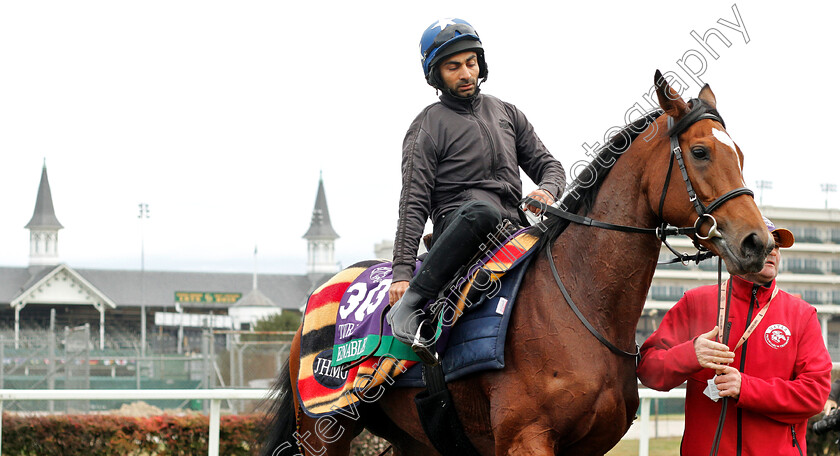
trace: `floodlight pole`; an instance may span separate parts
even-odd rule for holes
[[[837,192],[837,186],[836,184],[826,183],[822,183],[824,184],[820,184],[821,190],[821,191],[825,193],[825,209],[828,209],[828,199],[829,193]]]
[[[145,265],[143,220],[149,218],[149,213],[148,204],[144,203],[139,203],[139,214],[141,233],[141,358],[145,358],[146,354],[146,346],[147,342],[146,333],[147,318],[146,314],[145,297]],[[139,362],[137,366],[139,368]]]
[[[771,188],[772,190],[772,181],[762,180],[758,180],[760,181],[756,181],[756,185],[759,190],[759,206],[763,206],[763,191],[766,189],[770,190]]]

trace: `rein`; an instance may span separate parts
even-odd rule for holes
[[[547,243],[545,252],[554,278],[559,288],[565,299],[575,314],[588,330],[604,345],[615,354],[635,358],[638,364],[640,356],[640,347],[636,343],[636,351],[633,353],[622,350],[610,342],[602,335],[598,331],[585,317],[574,303],[570,295],[561,280],[552,256],[550,246],[551,243]]]
[[[554,207],[528,197],[524,198],[523,202],[539,207],[541,211],[576,224],[617,231],[635,233],[656,235],[676,257],[676,261],[685,262],[693,258],[698,263],[703,259],[715,255],[704,248],[694,238],[694,243],[698,250],[696,255],[680,254],[667,243],[666,236],[681,235],[693,235],[697,238],[704,240],[722,236],[717,229],[717,220],[710,214],[729,200],[742,195],[754,197],[754,193],[746,187],[736,188],[725,193],[706,206],[699,200],[688,175],[678,137],[683,132],[696,122],[705,119],[713,120],[725,125],[717,111],[698,99],[691,99],[692,110],[675,125],[673,117],[668,117],[667,121],[671,152],[669,166],[662,192],[658,209],[658,217],[662,222],[660,226],[653,228],[636,227],[599,221]],[[698,215],[693,227],[671,227],[663,219],[663,209],[674,161],[678,164],[687,189],[688,196]],[[569,306],[584,326],[604,345],[615,354],[635,358],[638,364],[640,349],[637,343],[635,352],[624,351],[610,342],[588,321],[574,302],[562,282],[551,253],[551,242],[547,242],[545,251],[554,279]],[[700,233],[700,227],[705,220],[710,220],[712,225],[705,236]]]

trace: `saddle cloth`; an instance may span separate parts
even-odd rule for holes
[[[358,401],[368,402],[380,397],[385,383],[392,386],[397,378],[420,360],[408,346],[395,339],[384,318],[391,278],[391,264],[367,260],[343,270],[313,292],[308,301],[303,320],[298,388],[299,402],[306,414],[313,417],[343,413],[350,408],[354,412]],[[440,353],[450,344],[465,349],[444,363],[448,370],[447,379],[483,369],[503,367],[504,331],[520,281],[526,267],[517,267],[527,260],[538,238],[526,229],[516,233],[470,268],[465,278],[460,280],[431,305],[442,306],[435,349]],[[450,329],[463,314],[474,308],[489,309],[498,316],[492,323],[488,315],[478,313],[462,332],[480,336],[484,343],[494,340],[489,352],[471,353],[466,336],[457,332],[461,324],[455,326],[455,336]],[[499,280],[510,271],[518,271],[517,280]],[[405,386],[414,386],[419,382],[408,379]],[[501,347],[497,342],[501,333]]]

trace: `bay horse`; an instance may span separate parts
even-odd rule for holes
[[[743,153],[731,140],[716,109],[716,98],[707,84],[696,99],[686,103],[656,71],[655,86],[661,109],[631,124],[614,137],[571,186],[561,204],[569,213],[604,222],[600,228],[549,217],[540,240],[546,248],[529,264],[513,311],[505,351],[505,368],[473,374],[448,384],[466,435],[481,455],[604,455],[629,429],[639,405],[634,353],[637,349],[635,332],[655,270],[662,240],[652,233],[659,227],[696,227],[695,242],[722,258],[731,274],[759,271],[774,244],[742,176]],[[390,388],[376,401],[362,406],[354,420],[338,414],[320,421],[299,412],[296,389],[300,334],[299,329],[289,357],[274,387],[280,389],[269,413],[271,421],[262,451],[264,455],[348,455],[352,439],[365,428],[391,442],[395,455],[421,455],[438,454],[422,429],[413,400],[419,389]],[[583,316],[607,343],[599,343],[557,290],[562,282]],[[602,229],[621,225],[641,228],[636,230]],[[610,343],[629,356],[616,354],[606,346]],[[669,134],[670,124],[676,122],[673,139]]]

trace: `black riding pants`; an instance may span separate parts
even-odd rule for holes
[[[443,217],[434,228],[433,244],[419,271],[410,283],[410,287],[426,298],[434,298],[446,283],[453,278],[455,274],[478,250],[480,245],[488,241],[488,235],[494,232],[502,220],[501,212],[491,204],[481,201],[469,201]]]

